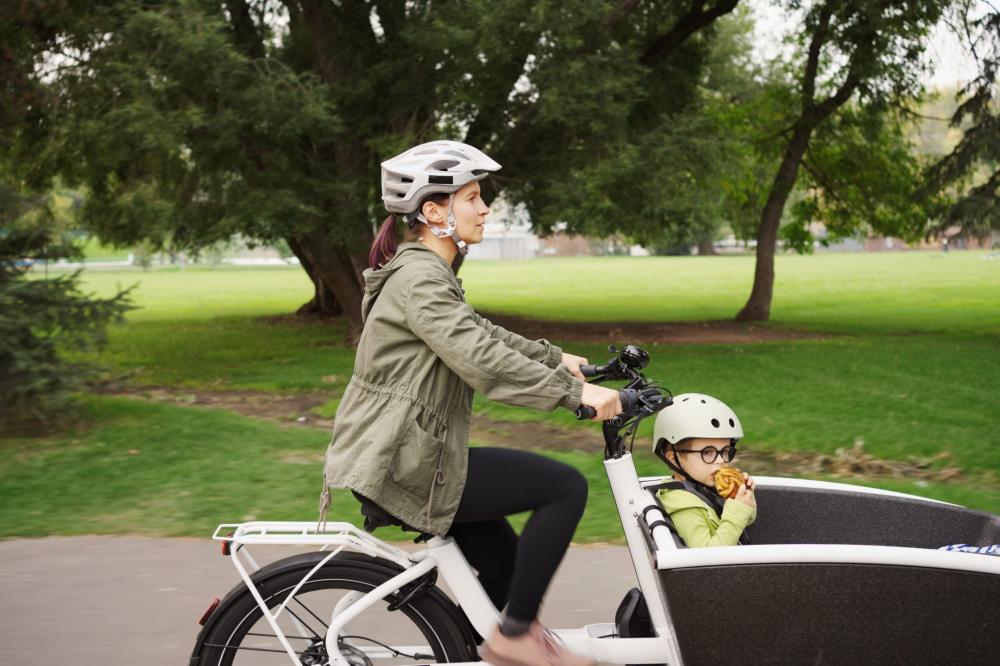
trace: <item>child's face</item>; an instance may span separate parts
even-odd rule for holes
[[[730,445],[730,440],[725,438],[694,438],[678,444],[677,449],[690,452],[676,452],[675,463],[679,459],[680,466],[692,479],[710,487],[714,487],[716,472],[726,464],[721,454],[717,455],[712,463],[705,463],[701,453],[704,448],[713,447],[720,452]],[[671,447],[670,452],[671,456],[675,455]],[[711,458],[712,454],[710,452],[707,456]]]

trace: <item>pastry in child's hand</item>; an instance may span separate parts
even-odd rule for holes
[[[740,486],[745,483],[743,474],[737,467],[723,467],[718,470],[715,477],[715,486],[719,495],[727,499],[734,499],[738,492]]]

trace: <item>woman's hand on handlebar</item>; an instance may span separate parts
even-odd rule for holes
[[[566,353],[562,353],[561,364],[569,369],[572,374],[578,378],[585,381],[585,378],[583,374],[580,370],[580,366],[588,363],[587,359],[585,358]]]
[[[620,400],[619,391],[588,383],[584,383],[580,404],[590,406],[596,410],[596,414],[591,420],[608,420],[620,414],[623,410]]]

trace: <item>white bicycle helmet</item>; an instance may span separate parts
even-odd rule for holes
[[[676,444],[688,438],[729,438],[734,445],[744,434],[739,420],[734,411],[721,401],[710,396],[696,393],[686,393],[674,397],[672,404],[659,412],[654,425],[653,452],[673,468],[666,457],[667,446]]]
[[[452,207],[454,192],[470,182],[481,180],[490,173],[501,169],[501,165],[476,148],[460,142],[445,140],[438,140],[416,146],[395,157],[381,163],[381,175],[382,197],[386,209],[391,213],[405,214],[428,224],[418,207],[427,195],[437,193],[450,193],[446,228],[442,230],[428,225],[429,230],[438,237],[447,236],[453,240],[463,256],[467,253],[467,246],[457,233]]]

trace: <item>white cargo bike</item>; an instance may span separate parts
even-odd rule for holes
[[[649,356],[636,346],[625,346],[608,364],[585,369],[598,380],[624,380],[622,415],[604,423],[604,462],[638,583],[606,623],[555,631],[570,649],[603,662],[619,664],[717,664],[734,660],[746,664],[910,664],[1000,663],[1000,557],[936,550],[941,545],[959,543],[984,545],[1000,542],[1000,517],[920,497],[843,484],[758,476],[759,519],[748,529],[750,546],[687,549],[652,493],[661,478],[638,478],[630,451],[638,422],[671,405],[669,394],[641,375]],[[403,550],[345,522],[252,522],[220,525],[215,534],[243,581],[206,611],[190,662],[192,666],[275,664],[357,666],[387,663],[477,662],[477,642],[491,631],[500,617],[453,540],[422,534],[423,548]],[[259,567],[249,550],[278,545],[317,548]],[[363,505],[367,528],[400,523],[372,505]],[[448,585],[450,596],[437,585],[439,577]]]

